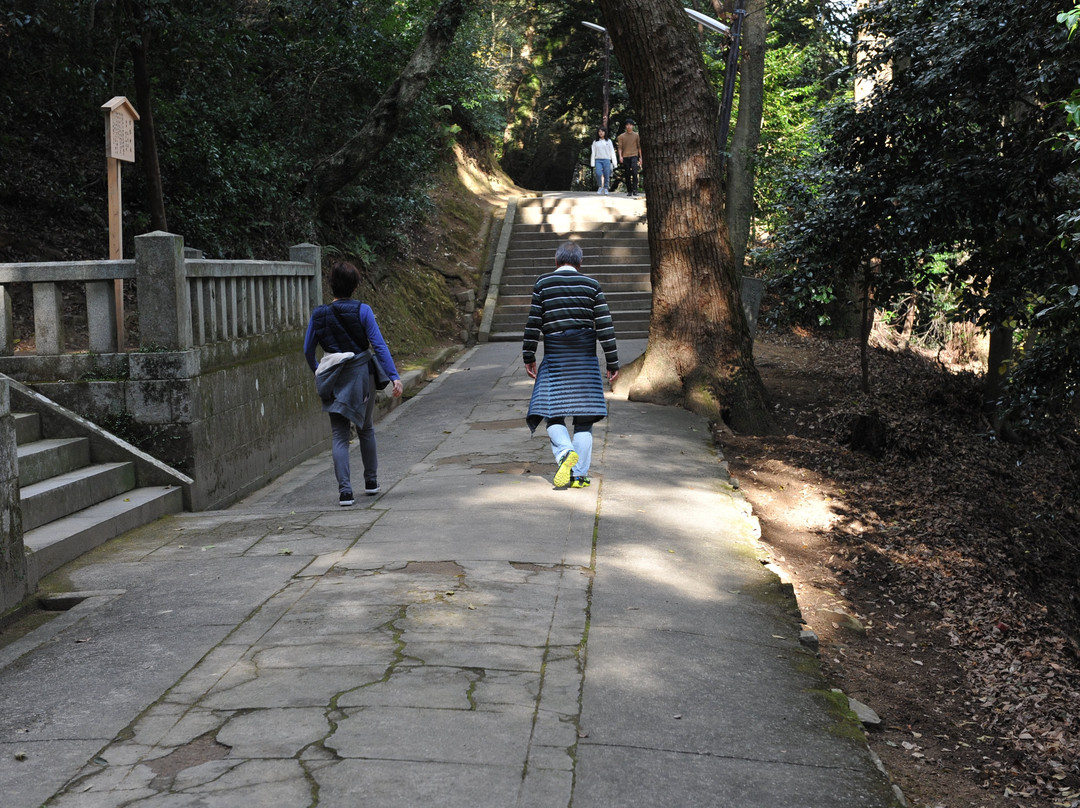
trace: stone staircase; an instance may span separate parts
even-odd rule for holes
[[[500,276],[493,279],[495,302],[489,330],[483,336],[492,341],[520,341],[528,315],[533,284],[539,275],[555,269],[554,258],[557,245],[571,239],[581,246],[583,253],[582,271],[600,281],[611,310],[618,340],[647,338],[651,305],[650,261],[644,199],[628,199],[624,195],[563,194],[517,200]]]
[[[183,483],[189,479],[33,392],[30,397],[53,405],[43,412],[13,411],[24,546],[28,555],[28,575],[34,581],[119,534],[184,508]]]
[[[480,332],[480,341],[520,341],[530,306],[532,286],[539,275],[554,270],[554,254],[561,241],[574,240],[583,248],[583,272],[600,281],[611,309],[617,340],[647,339],[651,312],[651,267],[645,199],[630,199],[621,194],[563,193],[531,198],[517,198],[508,208],[507,218],[497,251]],[[751,337],[755,337],[764,281],[744,275],[741,285],[741,300]]]

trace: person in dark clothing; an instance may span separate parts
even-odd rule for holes
[[[309,365],[316,375],[316,385],[324,411],[329,413],[332,433],[332,458],[339,489],[339,505],[350,506],[355,502],[351,480],[349,450],[352,427],[356,427],[364,469],[365,493],[373,496],[381,491],[377,476],[377,451],[373,424],[375,397],[375,360],[392,382],[392,396],[400,397],[404,388],[370,306],[350,298],[359,284],[360,276],[355,266],[347,262],[338,262],[330,269],[329,282],[333,298],[331,303],[318,306],[312,312],[304,341],[303,352]],[[316,361],[317,346],[324,352],[321,361]]]
[[[639,133],[634,130],[635,123],[634,119],[628,119],[625,124],[625,131],[617,137],[618,158],[625,171],[628,187],[628,196],[635,199],[637,195],[639,169],[643,169],[643,152],[641,146]]]
[[[599,283],[581,272],[582,250],[576,243],[564,242],[555,253],[556,271],[538,277],[532,292],[532,302],[523,337],[523,359],[527,373],[535,382],[526,421],[531,432],[544,420],[558,469],[553,484],[559,488],[582,488],[590,485],[589,471],[592,449],[592,425],[608,415],[596,346],[598,339],[604,351],[609,382],[614,382],[618,375],[619,365],[614,328],[607,302]],[[544,343],[544,358],[537,369],[536,350],[542,336]],[[565,423],[567,417],[573,417],[574,433],[572,439]]]

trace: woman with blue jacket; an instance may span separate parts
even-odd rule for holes
[[[304,341],[304,356],[316,376],[316,387],[331,422],[333,464],[339,487],[339,504],[346,507],[355,504],[350,472],[349,449],[352,426],[356,427],[364,469],[365,493],[373,496],[381,491],[377,476],[377,453],[373,422],[377,373],[381,370],[392,383],[393,397],[401,397],[403,387],[392,357],[369,306],[351,298],[359,283],[360,273],[352,263],[338,262],[331,268],[329,282],[333,301],[313,309]],[[316,347],[321,347],[323,354],[321,361],[316,362]]]

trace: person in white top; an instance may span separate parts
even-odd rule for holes
[[[612,170],[615,159],[615,152],[614,147],[605,129],[601,127],[598,131],[596,140],[593,141],[591,151],[591,164],[594,170],[598,187],[597,193],[602,194],[609,193]]]

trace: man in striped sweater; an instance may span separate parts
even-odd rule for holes
[[[558,470],[554,478],[555,488],[584,488],[591,483],[588,473],[592,449],[592,425],[606,416],[607,410],[596,345],[598,339],[604,351],[609,382],[617,380],[619,367],[616,340],[608,304],[598,281],[581,273],[582,251],[578,245],[568,241],[559,246],[555,256],[556,270],[538,278],[533,287],[530,313],[524,330],[523,357],[527,373],[535,382],[526,420],[532,432],[544,420]],[[536,351],[541,336],[544,341],[544,358],[537,368]],[[572,439],[566,424],[567,417],[572,417],[574,431]]]

